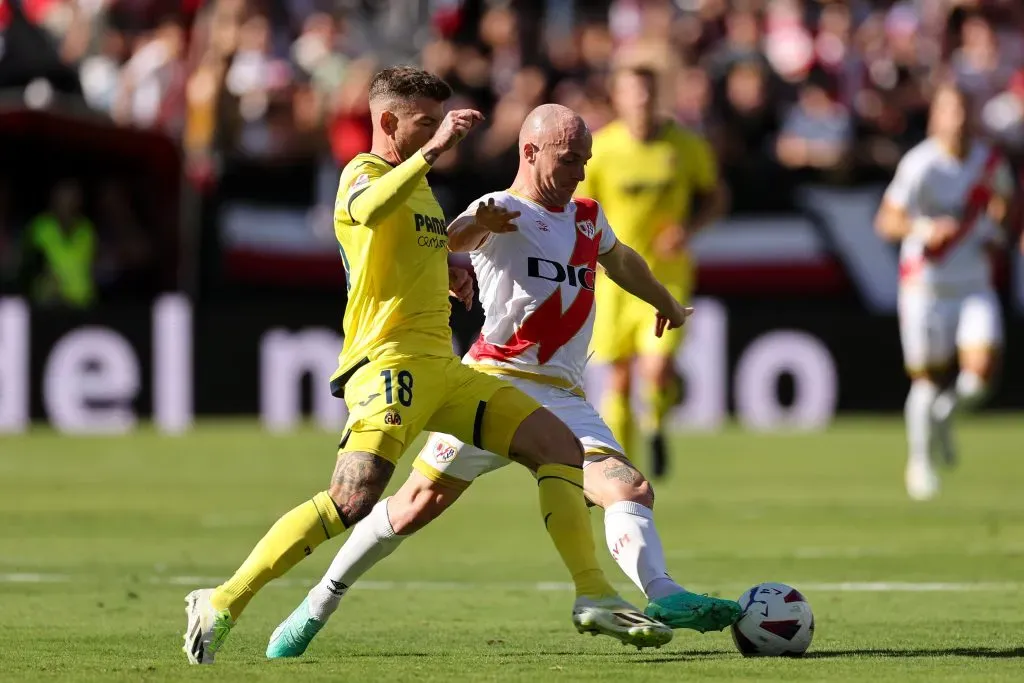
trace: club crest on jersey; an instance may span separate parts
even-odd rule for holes
[[[588,238],[592,239],[596,233],[596,227],[593,221],[589,219],[580,221],[576,221],[576,228],[584,235]]]
[[[384,421],[385,425],[396,426],[400,426],[402,423],[401,415],[393,408],[388,408],[384,415]]]
[[[442,440],[438,440],[435,445],[434,450],[434,457],[436,462],[441,463],[448,463],[455,459],[457,452],[456,448],[452,445]]]
[[[350,186],[350,190],[354,190],[359,188],[369,183],[369,174],[362,174],[357,176]]]

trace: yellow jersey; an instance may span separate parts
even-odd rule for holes
[[[717,167],[712,149],[704,139],[673,122],[665,122],[658,133],[649,141],[638,140],[632,136],[623,122],[617,120],[597,131],[593,138],[593,155],[586,168],[586,178],[576,192],[577,196],[594,198],[600,203],[610,224],[619,238],[653,265],[659,261],[653,247],[657,234],[673,224],[685,224],[689,218],[693,193],[712,191],[717,183]]]
[[[377,155],[366,153],[357,156],[342,170],[334,215],[334,228],[347,278],[348,299],[343,322],[345,338],[338,369],[332,377],[332,392],[342,395],[344,382],[359,366],[387,354],[453,357],[448,289],[447,234],[444,214],[425,178],[430,166],[419,152],[396,168]]]

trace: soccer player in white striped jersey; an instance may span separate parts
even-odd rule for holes
[[[529,115],[520,134],[520,168],[511,190],[489,194],[449,225],[449,247],[454,251],[470,251],[485,311],[484,330],[463,361],[478,370],[500,376],[539,401],[572,429],[585,453],[584,490],[591,501],[605,509],[606,544],[622,571],[649,597],[645,615],[625,610],[617,615],[626,622],[640,618],[698,631],[721,630],[740,617],[738,603],[688,592],[669,576],[653,516],[653,491],[644,476],[630,463],[607,425],[584,397],[580,387],[593,330],[595,269],[600,262],[614,282],[652,306],[651,335],[682,324],[690,312],[656,279],[641,256],[617,240],[597,201],[572,197],[590,154],[590,133],[576,113],[558,105],[542,105]],[[318,585],[273,634],[266,654],[271,658],[300,656],[352,584],[376,563],[393,552],[404,538],[442,514],[478,476],[507,465],[511,461],[448,435],[434,433],[420,452],[409,479],[393,497],[381,501],[353,532]],[[573,614],[580,633],[595,630],[584,607]]]
[[[1003,224],[1009,217],[1015,182],[1010,167],[996,148],[973,137],[969,118],[971,109],[961,89],[947,83],[937,90],[931,107],[929,137],[906,154],[884,196],[875,224],[882,238],[901,242],[898,309],[905,366],[912,381],[905,408],[909,452],[905,480],[908,495],[915,500],[927,500],[938,494],[939,480],[931,458],[934,453],[950,465],[956,458],[951,433],[951,418],[957,410],[973,408],[983,402],[1000,360],[1003,338],[1000,304],[992,285],[991,251],[1006,247],[1008,234]],[[956,355],[959,361],[959,373],[950,387],[941,389]]]

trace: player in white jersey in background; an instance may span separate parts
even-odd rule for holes
[[[627,246],[618,242],[597,201],[571,198],[591,155],[591,136],[584,123],[572,110],[556,105],[542,105],[528,115],[519,137],[520,169],[510,190],[489,194],[449,225],[449,247],[454,251],[471,251],[486,317],[481,335],[463,361],[480,370],[500,375],[542,403],[573,430],[585,451],[584,490],[591,501],[605,509],[606,542],[616,562],[649,599],[646,615],[625,611],[617,614],[626,622],[650,617],[673,628],[720,631],[740,617],[738,603],[688,592],[668,575],[661,541],[653,523],[653,491],[643,475],[627,461],[624,451],[580,389],[594,324],[594,273],[599,262],[613,281],[653,306],[651,335],[682,325],[689,312],[654,277],[644,260]],[[273,634],[266,654],[271,658],[300,655],[339,604],[342,595],[368,569],[394,551],[402,540],[442,514],[478,476],[507,465],[510,461],[444,434],[434,433],[420,452],[408,481],[390,498],[381,501],[355,529],[318,585]],[[573,613],[581,632],[592,630],[583,611]]]
[[[998,149],[974,138],[964,93],[948,83],[937,90],[931,108],[928,138],[904,155],[885,194],[875,224],[881,237],[901,242],[898,309],[905,366],[912,381],[905,408],[909,456],[905,483],[910,498],[923,501],[937,495],[939,482],[931,457],[935,451],[949,465],[956,459],[949,424],[955,411],[978,406],[986,395],[1000,359],[1003,337],[1000,303],[992,285],[991,252],[1008,244],[1003,222],[1007,219],[1014,192],[1013,174]],[[945,391],[942,387],[955,355],[959,355],[959,375]]]

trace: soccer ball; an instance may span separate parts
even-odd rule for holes
[[[762,583],[746,591],[738,600],[743,610],[742,617],[731,627],[734,643],[743,656],[780,656],[799,657],[805,653],[812,641],[815,625],[810,605],[799,591],[787,585],[779,583]]]

